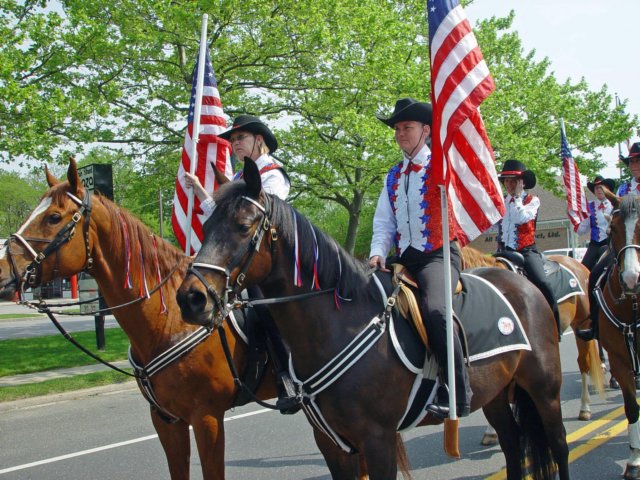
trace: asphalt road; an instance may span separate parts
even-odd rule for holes
[[[30,318],[8,319],[0,319],[0,340],[20,338],[25,338],[59,334],[59,332],[46,315],[40,314],[36,311],[27,307],[10,302],[0,302],[0,313],[4,316],[13,314],[28,315],[34,315]],[[95,330],[95,316],[55,315],[58,320],[68,332],[90,331]],[[119,326],[112,315],[105,316],[105,328],[111,328]]]
[[[0,404],[0,480],[47,479],[51,480],[86,479],[148,479],[169,478],[164,455],[148,416],[148,407],[132,383],[124,388],[78,392],[35,400]],[[300,479],[326,480],[330,478],[326,466],[313,441],[311,430],[302,414],[283,416],[253,404],[227,413],[226,427],[227,444],[226,451],[227,478],[247,480]],[[591,422],[577,422],[580,388],[573,337],[567,334],[561,344],[564,378],[562,395],[564,419],[572,453],[571,474],[574,479],[596,480],[620,479],[628,454],[625,419],[621,411],[622,400],[618,391],[607,391],[606,398],[592,397],[594,418]],[[485,426],[482,414],[477,412],[461,421],[460,434],[461,460],[450,459],[442,452],[442,432],[440,427],[426,427],[415,429],[404,435],[414,479],[486,479],[497,480],[504,465],[503,456],[497,447],[482,447],[478,444]],[[192,479],[202,479],[197,457],[192,459]]]

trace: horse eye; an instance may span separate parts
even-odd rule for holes
[[[251,229],[252,225],[247,223],[239,223],[238,226],[239,231],[244,234],[249,232]]]
[[[51,213],[47,218],[47,222],[52,225],[54,225],[60,223],[62,219],[62,216],[58,213]]]

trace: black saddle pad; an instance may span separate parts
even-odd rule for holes
[[[481,277],[470,272],[461,272],[462,292],[453,298],[453,308],[455,314],[462,324],[466,339],[467,348],[470,361],[486,358],[509,351],[518,350],[531,350],[530,343],[517,314],[511,305],[498,289]]]
[[[573,273],[567,268],[557,262],[546,259],[544,264],[546,277],[551,289],[555,296],[557,302],[563,301],[572,296],[581,295],[585,294],[579,281]]]

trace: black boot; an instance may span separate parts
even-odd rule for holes
[[[585,329],[576,329],[575,333],[577,337],[585,341],[590,341],[595,339],[599,339],[599,330],[598,325],[599,309],[597,305],[591,305],[591,309],[590,315],[592,320],[591,324],[591,328]],[[594,301],[595,304],[595,298]]]
[[[296,413],[301,409],[302,399],[296,394],[293,382],[288,372],[280,372],[278,375],[279,379],[278,386],[278,398],[276,404],[276,406],[282,415],[291,415]]]
[[[472,393],[469,382],[469,378],[460,340],[458,336],[454,334],[454,358],[455,370],[456,392],[456,408],[458,417],[464,417],[470,415],[470,404]],[[438,418],[443,419],[447,418],[450,412],[449,407],[448,387],[444,384],[439,388],[436,403],[427,406],[427,411],[431,413]],[[446,368],[442,368],[445,378],[448,378]]]

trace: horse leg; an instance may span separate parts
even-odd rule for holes
[[[588,385],[588,373],[591,367],[591,364],[595,359],[590,358],[589,351],[587,343],[576,336],[576,344],[578,351],[577,361],[581,375],[581,405],[578,420],[585,421],[591,420],[592,416],[590,406],[590,395]]]
[[[204,480],[224,480],[224,458],[225,448],[224,421],[224,413],[220,412],[217,414],[210,413],[203,415],[193,423],[193,429],[201,463]]]
[[[361,466],[369,468],[362,454],[356,455],[346,453],[335,444],[331,440],[328,436],[318,430],[314,429],[314,436],[316,443],[322,454],[331,474],[332,480],[352,480],[356,479],[363,480],[368,480],[367,476],[360,476]]]
[[[492,446],[498,444],[498,436],[496,431],[491,425],[487,425],[482,439],[481,440],[480,444],[484,446]]]
[[[621,344],[619,348],[624,349],[620,355],[612,353],[609,349],[609,361],[612,375],[618,382],[623,395],[625,412],[628,423],[628,430],[630,453],[625,470],[624,475],[625,480],[633,480],[640,479],[640,422],[638,421],[640,409],[636,399],[636,393],[635,380],[629,366],[628,355]]]
[[[519,428],[515,420],[511,406],[509,402],[508,388],[505,388],[497,397],[483,407],[484,413],[491,426],[495,429],[502,450],[506,460],[507,480],[521,480],[523,477],[520,449],[520,437]]]
[[[365,439],[364,453],[366,460],[370,480],[379,480],[396,479],[398,471],[397,441],[402,442],[401,438],[393,431],[387,432],[382,430],[378,436],[372,433]]]
[[[152,408],[151,413],[152,422],[157,433],[167,459],[171,480],[189,480],[190,470],[190,448],[189,425],[182,421],[172,424],[167,423],[160,418]]]

